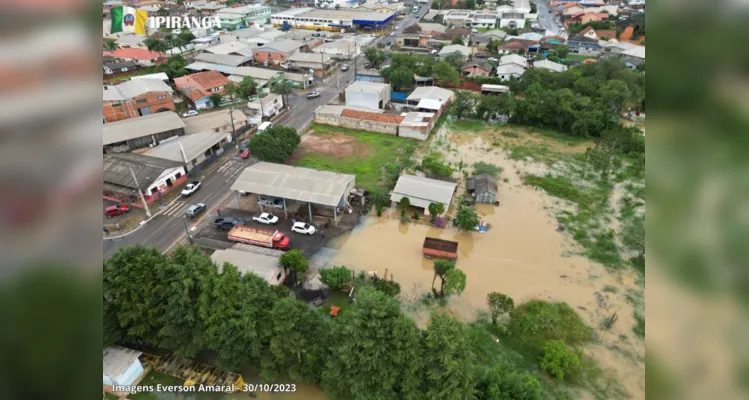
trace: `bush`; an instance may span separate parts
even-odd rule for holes
[[[557,379],[562,380],[566,377],[569,379],[581,371],[582,367],[580,359],[580,354],[568,348],[563,341],[557,340],[550,340],[543,345],[543,357],[541,358],[540,367],[548,372]]]
[[[283,126],[273,126],[261,134],[253,136],[250,140],[249,147],[253,155],[261,160],[276,163],[283,163],[291,156],[301,141],[297,133],[296,129]]]
[[[593,332],[591,328],[585,325],[581,318],[568,304],[560,302],[550,302],[539,300],[533,300],[516,307],[508,326],[509,340],[518,351],[538,356],[542,355],[542,346],[549,340],[560,340],[571,346],[581,345],[591,339]]]
[[[494,177],[498,176],[503,170],[503,168],[490,163],[480,162],[475,162],[473,168],[474,166],[474,175],[487,174]]]
[[[415,210],[412,216],[412,219],[418,221],[420,218],[420,214],[417,212]]]
[[[403,213],[410,205],[410,201],[408,197],[404,196],[405,197],[402,197],[398,204],[402,209]]]
[[[337,267],[329,268],[320,270],[321,279],[322,283],[326,284],[332,289],[337,290],[341,290],[345,284],[346,284],[351,280],[352,276],[352,271],[342,265]]]
[[[373,285],[375,289],[388,295],[392,297],[399,295],[401,290],[400,286],[397,282],[391,281],[380,280],[375,281]]]

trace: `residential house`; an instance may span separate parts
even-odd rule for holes
[[[141,75],[130,77],[130,81],[131,80],[154,79],[159,80],[167,84],[168,84],[169,80],[169,79],[168,75],[164,72],[158,72],[160,73],[155,73],[151,74]]]
[[[203,49],[201,53],[207,53],[221,55],[228,55],[248,57],[253,57],[253,52],[258,46],[254,44],[246,43],[238,41],[234,41],[232,42],[227,42],[223,43]]]
[[[465,45],[467,39],[472,33],[470,29],[464,28],[456,28],[452,29],[448,29],[443,33],[433,35],[433,40],[446,44],[450,45],[454,39],[458,38],[462,38]]]
[[[184,163],[187,171],[215,158],[222,148],[233,140],[231,131],[227,132],[220,132],[212,130],[208,130],[200,132],[194,133],[181,136],[147,149],[143,154],[150,157],[182,163]]]
[[[616,30],[594,30],[595,33],[599,40],[611,40],[616,39],[617,34]]]
[[[565,16],[569,16],[582,14],[585,12],[585,8],[576,3],[567,3],[562,7],[564,8],[563,15]]]
[[[103,85],[103,115],[105,123],[123,120],[165,111],[175,111],[175,106],[172,95],[173,89],[161,80],[147,79],[125,81],[117,85]]]
[[[406,105],[410,106],[426,112],[436,112],[436,117],[439,118],[440,114],[445,111],[447,107],[455,98],[455,94],[453,91],[441,88],[437,86],[422,86],[416,88],[406,99]]]
[[[513,78],[519,79],[525,72],[525,68],[522,67],[516,64],[512,63],[512,64],[499,65],[496,70],[497,76],[503,81],[507,81]]]
[[[516,38],[526,40],[536,41],[537,42],[543,39],[544,35],[540,33],[534,32],[527,32],[519,35],[515,37],[515,36],[511,37],[507,37],[507,39],[511,39]]]
[[[588,26],[580,32],[579,33],[578,35],[581,36],[594,39],[599,39],[598,35],[597,34],[594,29],[590,26]]]
[[[247,108],[254,112],[248,116],[248,123],[258,125],[264,120],[269,120],[281,112],[284,106],[283,95],[270,93],[265,96],[266,97],[259,98],[247,103]]]
[[[578,23],[582,24],[586,24],[592,22],[598,22],[609,19],[609,14],[603,13],[599,13],[585,12],[585,13],[573,15],[570,16],[570,19]]]
[[[423,33],[428,34],[433,33],[437,34],[446,32],[447,28],[445,25],[434,23],[425,23],[421,22],[417,25],[422,29],[419,30]]]
[[[471,176],[466,178],[466,191],[475,198],[477,203],[492,204],[497,204],[498,187],[497,180],[492,176],[488,174],[483,174],[476,176]]]
[[[492,66],[488,64],[480,62],[468,62],[461,67],[461,72],[463,76],[468,77],[485,77],[490,76],[492,70]]]
[[[386,105],[390,102],[391,88],[390,84],[371,82],[355,81],[345,89],[346,106],[357,107],[371,109],[384,109]]]
[[[254,59],[256,63],[278,64],[287,61],[290,56],[306,45],[302,42],[294,40],[277,40],[257,48],[253,52]]]
[[[429,205],[432,203],[442,203],[446,212],[448,210],[457,186],[456,183],[433,179],[412,175],[401,175],[390,197],[391,202],[395,205],[399,203],[403,197],[408,198],[411,206],[424,209],[424,214],[429,216]]]
[[[466,60],[470,56],[472,52],[472,48],[467,46],[459,45],[449,45],[444,47],[440,50],[438,54],[440,58],[444,58],[456,52],[462,55]]]
[[[403,119],[398,126],[398,136],[420,140],[426,140],[428,137],[437,119],[437,114],[429,112],[410,112],[408,113],[402,114]]]
[[[523,68],[528,68],[528,61],[525,57],[515,54],[507,55],[500,57],[498,65],[515,64]]]
[[[219,18],[222,28],[225,29],[235,30],[241,27],[247,27],[255,25],[263,25],[268,23],[272,12],[270,7],[262,5],[248,5],[250,6],[224,8],[216,12],[215,15]]]
[[[506,12],[501,14],[500,23],[500,28],[517,29],[524,29],[526,21],[526,14],[517,12]]]
[[[193,62],[184,68],[191,71],[217,71],[228,77],[230,81],[237,83],[241,82],[244,76],[251,76],[256,80],[259,90],[270,87],[273,82],[280,82],[284,80],[284,72],[263,68],[249,67],[245,66],[239,67],[232,67],[223,65],[200,62]]]
[[[497,51],[501,54],[510,54],[527,53],[531,47],[539,45],[539,42],[530,40],[518,39],[510,39],[505,42],[501,43],[498,47]]]
[[[428,48],[431,35],[420,33],[405,33],[400,34],[396,34],[395,38],[395,42],[399,47],[422,48]]]
[[[492,31],[487,31],[474,36],[474,40],[478,37],[486,37],[492,40],[499,41],[504,40],[508,34],[504,31],[500,30],[490,30]]]
[[[566,38],[562,36],[556,35],[550,35],[545,37],[541,40],[541,44],[546,45],[560,45],[566,43]]]
[[[252,62],[253,58],[252,56],[235,55],[225,54],[216,54],[205,52],[196,55],[193,59],[194,61],[203,62],[222,65],[234,67],[247,66]]]
[[[362,46],[350,41],[346,41],[338,40],[340,41],[329,42],[315,47],[310,50],[314,53],[321,54],[327,54],[334,57],[348,60],[353,58],[362,52]]]
[[[598,54],[602,50],[602,46],[600,45],[598,40],[582,36],[573,36],[567,39],[567,45],[572,53],[589,54]]]
[[[145,66],[154,66],[166,62],[166,57],[163,53],[153,52],[143,48],[119,48],[112,52],[103,52],[103,56],[109,56],[118,58],[121,61],[132,61]]]
[[[295,52],[288,57],[287,61],[297,68],[307,70],[311,69],[320,72],[328,70],[334,66],[335,62],[330,55],[325,54],[307,53]]]
[[[103,71],[105,78],[126,75],[144,69],[143,66],[133,61],[123,61],[121,62],[112,62],[103,64]]]
[[[232,84],[227,77],[218,71],[204,71],[180,77],[174,79],[175,86],[183,95],[193,103],[196,109],[206,109],[218,106],[211,101],[210,96],[213,94],[224,94],[227,86]]]
[[[562,72],[567,71],[568,67],[562,64],[561,64],[547,60],[543,60],[539,61],[533,61],[532,68],[539,68],[548,70],[554,72]]]
[[[171,188],[178,186],[187,179],[184,163],[135,153],[124,153],[120,154],[104,154],[103,175],[103,193],[105,197],[122,201],[136,203],[139,196],[139,190],[143,193],[146,203],[150,203],[158,199]]]

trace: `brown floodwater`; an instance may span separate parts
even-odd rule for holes
[[[644,344],[631,332],[635,323],[632,306],[624,299],[628,289],[635,289],[635,273],[613,274],[600,265],[574,253],[579,247],[563,233],[558,232],[553,209],[555,201],[543,192],[522,184],[521,174],[539,166],[512,161],[499,149],[488,150],[480,135],[449,135],[441,129],[442,143],[448,136],[453,150],[440,151],[448,161],[472,164],[479,160],[504,167],[498,190],[499,206],[481,204],[476,207],[481,219],[492,226],[486,233],[460,232],[451,226],[443,229],[420,223],[400,224],[400,211],[389,209],[380,217],[368,217],[353,231],[334,240],[311,261],[314,266],[344,265],[358,271],[376,270],[381,277],[387,268],[402,287],[401,300],[405,302],[416,300],[430,291],[433,277],[433,261],[422,257],[422,245],[425,237],[440,238],[459,242],[457,265],[467,275],[467,285],[463,295],[450,297],[447,306],[450,312],[467,320],[475,319],[477,311],[486,311],[486,295],[491,292],[505,293],[515,299],[516,304],[534,299],[566,302],[577,311],[588,324],[597,330],[602,343],[586,349],[586,353],[595,358],[601,367],[616,377],[634,399],[644,399]],[[599,329],[600,321],[615,313],[619,316],[617,322],[607,332]],[[607,285],[618,288],[617,293],[606,293],[601,290]],[[413,315],[422,325],[425,320],[423,315]],[[614,344],[623,350],[615,351],[608,347]],[[626,335],[628,340],[620,340],[620,335]],[[621,355],[625,350],[630,356]]]

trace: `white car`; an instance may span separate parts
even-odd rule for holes
[[[283,209],[284,208],[283,201],[280,199],[264,198],[259,198],[258,200],[258,204],[262,206],[269,207],[271,207],[279,209]]]
[[[395,30],[399,30],[400,28],[399,24],[398,26],[397,24],[395,27]]]
[[[195,193],[200,187],[201,183],[198,181],[193,181],[185,186],[185,187],[181,193],[182,196],[187,197]]]
[[[395,32],[391,32],[390,35],[391,36],[395,36],[396,33]]]
[[[199,113],[195,110],[191,110],[184,113],[183,113],[182,117],[185,118],[193,116],[197,116],[198,114]]]
[[[498,62],[498,59],[493,57],[489,57],[487,60],[487,61],[494,62]]]
[[[258,216],[254,217],[253,216],[253,220],[260,223],[268,225],[274,225],[278,223],[279,219],[277,216],[272,215],[268,213],[263,213]]]
[[[303,234],[312,235],[316,232],[316,228],[315,227],[304,222],[296,222],[292,227],[292,231],[294,232]]]

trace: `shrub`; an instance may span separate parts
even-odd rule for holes
[[[560,340],[571,346],[581,345],[592,338],[592,329],[585,324],[580,317],[568,304],[561,302],[550,302],[539,300],[533,300],[516,307],[508,326],[509,339],[513,346],[522,352],[538,355],[542,354],[542,346],[549,340]]]
[[[582,368],[580,358],[580,354],[568,348],[562,340],[550,340],[543,345],[543,357],[541,358],[540,367],[548,372],[557,379],[562,380],[566,377],[569,378],[580,372]]]
[[[503,170],[503,168],[490,163],[480,162],[475,162],[474,165],[474,175],[487,174],[495,177],[499,175]]]
[[[402,208],[403,212],[410,206],[410,201],[408,197],[405,196],[401,198],[401,199],[399,202],[399,206]]]
[[[384,293],[392,297],[399,295],[401,290],[400,286],[397,282],[391,281],[380,280],[375,281],[373,285],[375,289]]]
[[[328,285],[332,289],[337,290],[341,290],[345,284],[346,284],[351,280],[352,276],[352,272],[347,268],[343,266],[336,267],[330,268],[320,270],[321,279],[322,283]]]

